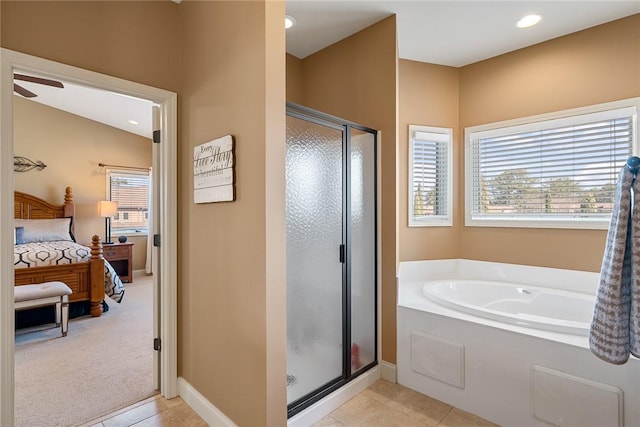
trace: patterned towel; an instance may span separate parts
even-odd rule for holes
[[[626,165],[619,174],[611,220],[600,275],[600,279],[589,337],[589,343],[592,353],[605,361],[615,364],[623,364],[628,360],[629,354],[640,355],[640,202],[640,180],[634,180],[634,175]],[[632,213],[632,189],[634,194],[635,206]]]
[[[630,352],[636,357],[640,357],[640,179],[636,178],[633,184],[632,204],[631,229],[630,243],[631,251],[630,257],[631,271],[631,296],[630,329]]]

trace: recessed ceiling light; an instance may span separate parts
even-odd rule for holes
[[[137,125],[140,123],[134,120],[128,120],[128,124],[129,123],[133,125]]]
[[[520,28],[527,28],[533,26],[537,24],[541,21],[542,17],[542,16],[534,14],[530,15],[525,16],[518,21],[516,25]]]
[[[289,29],[296,25],[296,21],[293,17],[289,15],[285,15],[285,29]]]

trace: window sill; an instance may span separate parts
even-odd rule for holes
[[[452,220],[449,218],[440,218],[418,219],[414,219],[410,218],[408,223],[409,228],[432,227],[452,227]]]
[[[551,219],[538,219],[534,220],[530,219],[498,219],[494,218],[474,219],[467,218],[464,226],[473,227],[519,228],[560,229],[608,230],[610,219],[605,220],[601,219],[569,219],[565,220]]]
[[[133,237],[139,237],[144,236],[144,237],[148,236],[148,232],[144,231],[145,232],[136,232],[132,231],[128,232],[113,232],[112,230],[112,235],[111,233],[112,238],[116,238],[120,236]]]

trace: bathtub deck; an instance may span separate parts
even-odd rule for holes
[[[446,260],[442,263],[427,261],[422,264],[414,263],[406,270],[400,269],[397,315],[398,359],[397,363],[398,383],[501,425],[528,427],[547,425],[640,426],[640,384],[639,380],[640,360],[632,356],[626,365],[612,365],[602,361],[590,352],[587,337],[546,331],[506,324],[465,314],[440,306],[424,297],[421,291],[424,281],[452,278],[497,280],[507,282],[548,286],[576,292],[587,292],[595,287],[598,274],[491,263]]]

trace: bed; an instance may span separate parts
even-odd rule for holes
[[[73,292],[69,299],[70,302],[88,301],[90,315],[95,317],[102,316],[105,294],[119,303],[124,295],[124,286],[115,272],[102,255],[102,244],[99,236],[93,235],[90,247],[75,244],[73,219],[75,212],[72,189],[66,187],[63,205],[53,205],[37,197],[21,192],[14,192],[14,216],[16,227],[16,239],[14,247],[14,260],[15,286],[54,281],[61,281],[67,284]],[[67,232],[63,234],[63,228],[68,228]]]

